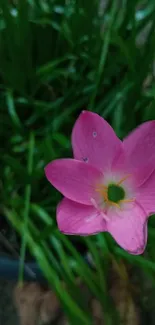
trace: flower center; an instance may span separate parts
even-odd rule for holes
[[[120,209],[121,209],[121,204],[124,203],[129,203],[134,201],[136,199],[132,198],[128,197],[128,196],[123,187],[121,186],[122,184],[130,175],[127,175],[121,179],[120,180],[119,182],[115,183],[110,183],[106,185],[102,184],[99,184],[96,189],[96,193],[97,191],[99,193],[101,198],[106,205],[109,206],[114,206]],[[93,205],[94,203],[96,208],[97,206],[97,204],[95,200],[93,198]]]
[[[125,192],[123,188],[121,186],[113,184],[109,184],[107,191],[107,195],[108,201],[116,203],[120,203],[118,202],[122,200],[125,198]]]

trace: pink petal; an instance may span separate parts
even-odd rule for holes
[[[155,170],[148,179],[138,190],[137,196],[136,198],[137,200],[145,210],[148,215],[153,214],[155,213]]]
[[[114,155],[111,166],[111,170],[114,172],[122,172],[122,171],[127,173],[128,172],[127,157],[123,146],[119,146],[121,147],[116,151],[115,157]]]
[[[123,143],[125,151],[129,159],[129,163],[130,163],[132,167],[137,168],[144,167],[142,166],[147,166],[148,162],[153,161],[154,161],[155,164],[155,121],[149,121],[151,122],[146,122],[137,128],[125,138]],[[148,173],[150,172],[148,169]]]
[[[97,114],[87,111],[83,111],[80,115],[75,124],[72,134],[72,141],[73,151],[75,159],[82,160],[88,162],[93,165],[104,170],[104,168],[110,165],[117,151],[121,145],[121,141],[119,140],[111,126],[102,118]]]
[[[141,166],[138,168],[134,168],[136,169],[131,168],[132,173],[135,181],[136,187],[140,187],[140,186],[144,185],[151,176],[153,172],[155,169],[155,162],[149,161],[148,164],[142,167]]]
[[[116,241],[122,248],[126,250],[130,253],[135,255],[142,254],[145,248],[147,240],[147,219],[146,214],[143,208],[137,203],[131,208],[133,209],[128,209],[124,211],[118,211],[119,215],[114,214],[114,212],[109,215],[110,219],[110,220],[107,224],[107,229],[111,234]]]
[[[155,162],[150,160],[148,160],[147,165],[142,165],[138,166],[134,164],[132,164],[132,162],[130,158],[124,148],[125,147],[121,147],[117,152],[112,162],[111,170],[116,173],[119,172],[120,174],[123,173],[125,177],[125,175],[131,175],[134,186],[137,187],[141,186],[142,184],[146,182],[149,177],[155,169]]]
[[[50,163],[46,166],[45,171],[46,176],[50,183],[66,197],[74,201],[88,205],[92,205],[91,198],[96,195],[95,190],[96,185],[102,177],[103,179],[103,174],[98,170],[94,167],[90,165],[80,161],[72,159],[59,159],[61,160],[56,160]]]
[[[106,224],[104,219],[103,218],[97,211],[94,207],[83,205],[76,202],[71,201],[65,198],[59,203],[59,204],[57,208],[57,221],[60,231],[66,234],[75,235],[81,235],[85,236],[98,233],[104,231],[106,231]]]

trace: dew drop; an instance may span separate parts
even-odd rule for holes
[[[87,163],[88,162],[88,158],[86,157],[81,158],[83,159],[83,161]]]
[[[93,133],[93,137],[96,138],[97,134],[97,132],[95,130]]]

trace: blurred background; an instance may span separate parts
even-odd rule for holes
[[[96,112],[105,118],[112,126],[121,139],[140,123],[155,118],[155,4],[155,0],[90,0],[0,0],[0,115],[1,155],[1,178],[0,185],[1,199],[0,248],[1,256],[6,256],[19,262],[19,280],[23,281],[24,262],[35,262],[41,270],[56,298],[59,305],[57,312],[52,310],[53,324],[69,324],[74,325],[85,324],[122,325],[155,324],[155,220],[153,216],[149,221],[149,238],[146,251],[143,256],[133,256],[120,249],[108,234],[101,234],[86,238],[64,236],[57,230],[55,210],[61,196],[46,180],[44,174],[44,166],[50,161],[56,158],[72,156],[70,137],[73,125],[81,110],[86,109]],[[8,279],[12,279],[13,275],[11,267],[6,267]],[[62,310],[65,315],[55,323]],[[36,275],[32,273],[31,276],[33,281]]]

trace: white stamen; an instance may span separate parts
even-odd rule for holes
[[[97,217],[98,214],[97,213],[91,216],[86,219],[86,222],[90,222]]]
[[[109,221],[111,219],[108,217],[109,216],[105,214],[101,211],[100,213],[105,221]]]
[[[94,198],[91,198],[91,202],[96,209],[98,210],[98,206],[97,203]]]
[[[104,214],[104,211],[103,213],[101,209],[100,211],[99,205],[98,207],[97,203],[94,198],[91,198],[91,202],[96,209],[97,209],[99,214],[101,214],[101,216],[102,216],[104,220],[109,221],[110,220],[108,216],[109,215]]]

